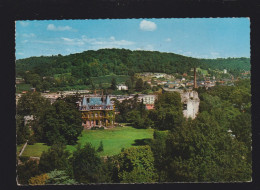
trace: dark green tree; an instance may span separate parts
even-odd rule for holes
[[[81,115],[79,111],[71,104],[66,102],[63,100],[56,100],[58,101],[54,102],[50,108],[46,110],[46,111],[40,119],[38,123],[37,127],[41,129],[41,130],[38,135],[42,137],[42,140],[50,145],[57,143],[71,144],[75,144],[79,135],[80,135],[83,129],[82,125],[81,124]]]
[[[103,142],[101,141],[100,140],[100,144],[97,150],[97,152],[103,152],[104,150],[103,146]]]
[[[181,98],[179,93],[175,92],[171,93],[167,93],[160,95],[159,95],[158,99],[155,103],[155,111],[153,121],[154,119],[154,128],[162,130],[170,130],[174,128],[174,127],[181,126],[183,121],[183,116]]]
[[[111,81],[111,89],[113,90],[117,90],[117,82],[115,77],[113,77]]]
[[[24,164],[18,165],[17,168],[18,183],[24,185],[29,184],[29,180],[30,178],[40,174],[39,171],[37,161],[34,161],[30,160],[28,161]]]
[[[55,169],[60,170],[69,170],[70,168],[70,164],[68,159],[70,155],[68,151],[65,151],[65,145],[59,144],[55,144],[51,146],[51,148],[47,151],[42,153],[41,158],[39,164],[39,168],[40,172],[45,173],[49,172]],[[72,172],[68,171],[66,172],[70,172],[70,173]]]
[[[133,147],[126,149],[118,155],[119,169],[118,175],[121,182],[124,183],[131,183],[156,182],[158,178],[158,177],[155,171],[156,171],[154,167],[154,158],[151,149],[148,145],[145,146]]]
[[[208,112],[204,112],[199,115],[197,119],[193,121],[188,121],[181,127],[176,127],[171,133],[166,141],[166,151],[168,155],[166,163],[168,163],[167,171],[168,173],[168,181],[204,182],[239,181],[247,181],[251,179],[251,164],[247,159],[248,151],[244,143],[238,141],[231,136],[226,130],[219,126],[218,122]]]
[[[18,100],[17,109],[17,114],[21,116],[33,115],[37,117],[41,115],[44,111],[46,109],[50,106],[50,101],[41,96],[41,94],[37,92],[29,92],[27,93],[22,95],[20,99]]]
[[[16,115],[16,127],[17,143],[19,145],[24,143],[27,142],[25,141],[29,139],[30,133],[28,125],[24,125],[24,118],[22,116]]]
[[[141,92],[143,90],[144,86],[142,78],[138,78],[140,79],[137,79],[135,86],[136,91]]]
[[[101,159],[98,155],[94,147],[90,146],[92,145],[88,143],[82,148],[81,149],[79,145],[77,149],[73,154],[72,161],[72,165],[74,176],[77,182],[86,184],[91,183],[98,183],[105,182],[104,179],[104,174],[102,168],[102,163]]]

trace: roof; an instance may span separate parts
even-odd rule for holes
[[[147,107],[144,107],[148,110],[154,109],[154,105],[152,104],[146,104],[145,106]]]
[[[102,108],[103,109],[109,108],[110,109],[113,105],[110,100],[109,96],[107,95],[104,102],[103,100],[102,102],[102,97],[92,97],[86,98],[85,96],[83,97],[81,105],[79,109],[82,110],[87,110],[94,109],[93,106],[95,107],[97,106]]]
[[[102,105],[103,104],[101,100],[101,97],[93,97],[89,99],[89,103],[87,104],[92,105]]]

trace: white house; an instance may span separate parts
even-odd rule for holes
[[[117,89],[120,90],[128,90],[128,87],[126,85],[120,84],[118,86],[117,84]]]

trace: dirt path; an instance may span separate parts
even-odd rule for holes
[[[27,140],[22,149],[19,155],[20,156],[21,156],[27,145],[28,141],[29,140]]]

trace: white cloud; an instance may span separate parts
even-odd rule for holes
[[[37,36],[33,33],[28,34],[24,33],[26,34],[22,34],[22,37],[31,38],[29,37],[34,37]]]
[[[110,40],[114,41],[116,39],[114,38],[116,37],[112,36],[111,35]]]
[[[47,30],[54,31],[72,31],[73,30],[72,27],[68,26],[55,26],[54,24],[50,24],[47,26]]]
[[[21,52],[19,52],[15,54],[19,55],[23,55],[25,54]]]
[[[94,48],[118,48],[126,46],[134,45],[135,43],[135,42],[124,40],[116,40],[114,36],[112,36],[108,39],[104,38],[89,38],[85,36],[82,36],[82,41],[83,41],[88,44],[94,46]]]
[[[166,42],[171,42],[171,38],[166,38],[168,39],[165,39]]]
[[[21,26],[25,27],[29,25],[29,23],[27,22],[21,21],[19,22]]]
[[[64,44],[69,45],[74,45],[81,46],[85,44],[81,39],[74,39],[62,37],[60,38],[62,39]]]
[[[157,27],[155,23],[150,21],[144,20],[143,19],[140,23],[140,25],[139,25],[141,30],[148,31],[152,31],[156,30]]]
[[[23,40],[22,43],[27,43],[29,41],[27,40]]]

